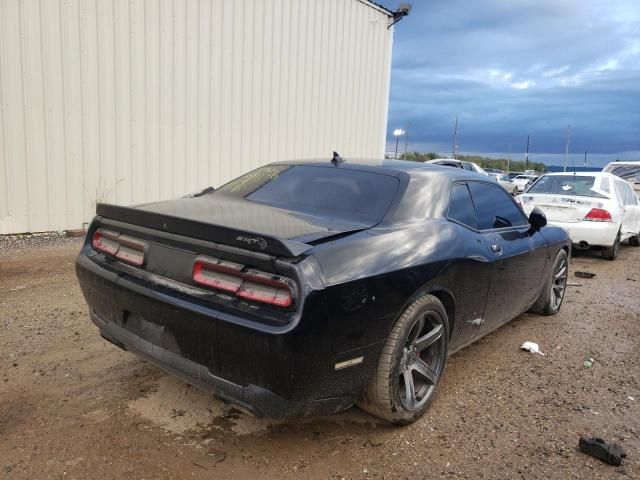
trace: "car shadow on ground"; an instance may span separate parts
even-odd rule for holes
[[[257,417],[243,410],[193,386],[178,378],[160,371],[154,366],[146,362],[139,375],[128,380],[135,383],[140,377],[149,379],[150,384],[144,395],[129,401],[127,406],[130,412],[174,434],[196,436],[207,434],[237,435],[241,436],[262,434],[267,432],[294,431],[310,424],[325,424],[338,427],[348,425],[352,429],[360,428],[369,430],[373,427],[384,427],[388,424],[354,407],[344,412],[335,415],[289,420],[277,420]]]

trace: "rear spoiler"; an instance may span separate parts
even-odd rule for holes
[[[96,207],[96,215],[104,218],[171,233],[202,240],[209,241],[276,256],[290,257],[296,257],[314,247],[307,244],[276,237],[268,236],[258,233],[230,228],[213,224],[173,216],[135,208],[102,203],[98,203]]]

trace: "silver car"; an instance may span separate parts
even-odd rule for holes
[[[511,180],[508,175],[504,174],[494,173],[489,173],[489,175],[493,177],[497,182],[499,184],[512,195],[516,195],[516,186]]]

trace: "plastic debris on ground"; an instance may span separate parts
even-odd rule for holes
[[[579,447],[580,451],[613,466],[621,466],[623,458],[626,458],[626,453],[620,446],[613,444],[609,444],[601,438],[595,437],[581,437],[579,441]]]
[[[574,274],[575,276],[579,278],[583,278],[590,279],[596,276],[596,274],[590,272],[576,271]]]
[[[590,357],[585,357],[583,364],[583,367],[586,368],[592,368],[594,361],[594,359]]]
[[[538,344],[533,342],[527,341],[521,345],[521,349],[524,350],[534,353],[540,354],[540,355],[544,356],[545,354],[541,352]]]

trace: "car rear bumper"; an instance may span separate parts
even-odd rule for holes
[[[585,221],[575,222],[559,222],[550,220],[547,224],[561,227],[567,231],[571,239],[572,243],[578,245],[586,243],[590,246],[612,246],[614,243],[619,230],[619,225],[612,222],[589,222]]]
[[[335,413],[350,407],[353,403],[352,398],[340,397],[301,402],[291,401],[281,397],[267,389],[254,385],[241,386],[225,379],[214,375],[206,367],[160,347],[146,340],[111,322],[105,321],[94,314],[90,314],[91,320],[99,328],[101,336],[110,342],[147,360],[158,367],[217,397],[239,406],[257,416],[273,418],[288,418]]]
[[[116,345],[143,357],[159,367],[213,394],[260,416],[283,418],[329,414],[339,412],[353,405],[378,357],[381,345],[375,344],[342,353],[334,353],[326,326],[326,310],[315,307],[294,329],[287,331],[260,331],[225,320],[225,313],[201,306],[194,310],[184,305],[188,302],[178,294],[174,300],[170,292],[137,282],[133,279],[105,268],[83,250],[76,261],[76,271],[92,320],[98,327],[102,336]],[[335,364],[360,356],[364,359],[359,365],[336,371]]]

